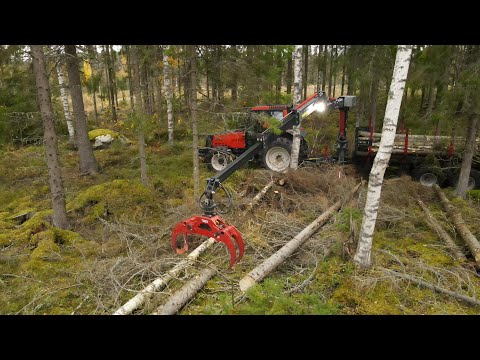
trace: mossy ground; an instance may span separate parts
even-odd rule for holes
[[[169,234],[172,226],[181,219],[199,213],[193,197],[191,133],[184,121],[176,130],[175,146],[167,145],[165,130],[153,132],[147,138],[148,188],[140,183],[138,153],[135,141],[130,145],[114,142],[109,148],[95,151],[95,155],[103,170],[100,174],[90,177],[78,176],[78,155],[63,140],[59,146],[69,214],[72,226],[71,230],[61,230],[52,226],[47,172],[43,146],[34,146],[3,152],[0,161],[0,314],[109,314],[155,277],[171,268],[178,259],[171,251]],[[374,267],[369,271],[356,269],[351,259],[360,227],[366,188],[295,254],[264,281],[250,290],[242,298],[237,282],[263,259],[281,246],[279,242],[290,238],[346,193],[359,180],[351,178],[346,183],[327,176],[325,169],[309,169],[302,182],[292,176],[293,185],[275,186],[252,214],[246,214],[237,207],[223,218],[237,226],[244,235],[247,247],[244,259],[228,272],[225,250],[221,244],[201,259],[216,264],[220,271],[181,313],[188,314],[453,314],[476,313],[480,310],[382,273],[381,268],[407,272],[439,285],[480,298],[479,279],[454,261],[438,238],[425,224],[424,217],[415,200],[418,193],[448,230],[452,229],[433,193],[406,178],[385,182],[373,249]],[[226,183],[238,203],[242,201],[237,194],[246,188],[248,200],[269,181],[270,175],[263,170],[248,166],[233,175]],[[471,192],[469,201],[454,201],[476,237],[480,236],[480,214],[475,192]],[[161,294],[152,299],[140,313],[151,312],[186,280],[179,277]],[[120,121],[116,125],[106,122],[101,125],[135,140],[137,135]],[[310,137],[319,129],[335,138],[335,128],[322,125],[322,119],[315,119]],[[201,188],[210,173],[203,163],[201,169]],[[22,223],[14,217],[26,213],[35,215]],[[201,126],[201,131],[214,132],[206,120]],[[115,224],[115,230],[106,224]]]

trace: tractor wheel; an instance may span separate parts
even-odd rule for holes
[[[445,176],[442,171],[438,168],[425,166],[421,166],[412,170],[412,178],[420,182],[424,186],[431,187],[436,184],[442,185],[445,179]]]
[[[467,186],[467,191],[469,190],[480,189],[480,171],[473,169],[472,169],[470,173],[470,175]],[[452,172],[449,183],[452,187],[456,187],[458,181],[459,173],[460,175],[460,170],[459,170]]]
[[[224,169],[232,160],[231,156],[222,152],[214,152],[212,156],[210,158],[208,162],[208,165],[210,169],[215,171],[218,172]]]
[[[292,142],[290,139],[283,137],[279,137],[271,143],[271,144],[263,153],[262,158],[262,162],[265,167],[270,170],[277,172],[284,172],[288,169],[290,162],[290,157]]]

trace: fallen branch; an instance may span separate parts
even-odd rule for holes
[[[272,179],[258,194],[257,194],[247,206],[246,208],[247,210],[251,210],[265,195],[272,186],[273,186],[274,182]]]
[[[178,291],[169,298],[166,303],[155,312],[151,315],[173,315],[177,313],[190,299],[194,297],[197,292],[216,274],[216,270],[213,268],[205,268],[193,279],[188,282]]]
[[[439,222],[435,219],[433,215],[425,204],[419,199],[416,200],[420,206],[425,213],[427,217],[427,223],[431,229],[437,233],[440,238],[444,241],[450,251],[457,261],[462,261],[460,262],[466,261],[466,258],[462,251],[459,249],[457,245],[447,232],[443,228]]]
[[[480,306],[480,300],[451,291],[440,287],[413,276],[401,273],[389,269],[383,268],[379,268],[385,272],[406,280],[410,281],[422,287],[427,288],[432,290],[455,298],[465,302],[471,305]]]
[[[245,277],[241,279],[239,284],[241,291],[245,292],[249,288],[263,279],[274,270],[289,257],[303,244],[323,225],[342,207],[342,201],[338,201],[328,209],[315,220],[292,239],[279,250],[258,266],[248,273]],[[363,180],[351,191],[350,195],[346,201],[353,196],[363,183]]]
[[[113,315],[129,315],[136,309],[143,305],[146,300],[151,297],[154,293],[159,291],[166,287],[166,285],[182,271],[189,266],[207,249],[215,243],[215,239],[209,238],[188,255],[186,259],[173,267],[165,276],[156,279],[116,311]]]
[[[433,188],[440,199],[446,211],[453,221],[455,226],[458,230],[461,236],[475,260],[476,266],[480,266],[480,244],[474,235],[470,231],[464,221],[460,213],[450,202],[439,186],[435,184]]]

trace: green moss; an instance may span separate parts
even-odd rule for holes
[[[358,288],[353,279],[350,278],[337,288],[332,299],[341,304],[341,307],[344,312],[348,314],[367,314],[371,315],[390,314],[402,314],[403,312],[400,307],[400,300],[396,294],[387,283],[380,283],[366,290]]]
[[[152,192],[138,181],[130,180],[114,180],[98,185],[94,185],[81,192],[71,201],[67,205],[67,209],[77,212],[81,212],[87,216],[83,219],[87,222],[91,222],[104,215],[108,209],[108,213],[117,215],[121,214],[125,214],[133,211],[135,207],[140,207],[147,202],[151,204]]]
[[[473,200],[480,200],[480,190],[468,190],[467,193],[468,197]]]
[[[35,242],[37,242],[37,246],[30,255],[30,258],[39,260],[52,261],[52,259],[58,260],[60,248],[55,242],[55,235],[53,231],[49,229],[33,236]]]
[[[88,136],[89,136],[89,140],[93,141],[96,137],[104,135],[110,135],[114,138],[116,138],[120,135],[118,132],[108,129],[96,129],[89,131]]]

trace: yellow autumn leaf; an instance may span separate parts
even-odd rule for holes
[[[84,61],[83,63],[83,67],[84,73],[86,80],[89,80],[91,76],[92,72],[90,64],[88,61]]]

